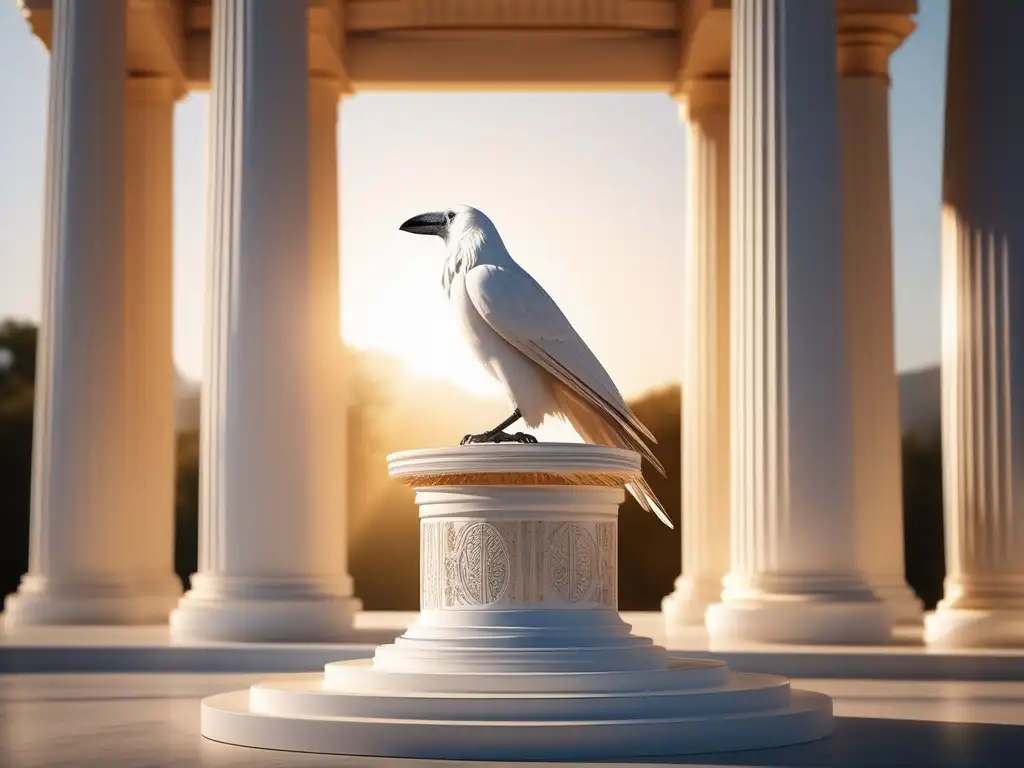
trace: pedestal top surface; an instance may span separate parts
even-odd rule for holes
[[[537,444],[479,444],[412,450],[394,453],[387,457],[390,476],[403,484],[416,487],[447,485],[592,485],[610,487],[622,486],[640,474],[640,455],[633,451],[589,444],[573,443],[541,443]]]

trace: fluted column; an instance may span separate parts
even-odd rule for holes
[[[843,251],[839,137],[837,119],[835,13],[834,3],[734,0],[732,8],[731,274],[731,541],[731,566],[720,603],[708,609],[706,623],[712,642],[753,641],[804,643],[885,641],[890,635],[889,613],[856,568],[849,374],[845,348]]]
[[[896,623],[920,623],[923,606],[906,582],[904,561],[901,439],[897,375],[895,371],[891,180],[889,122],[889,57],[914,26],[906,16],[866,21],[855,15],[840,20],[838,42],[840,135],[842,152],[844,258],[845,266],[846,345],[850,370],[854,477],[853,494],[856,523],[857,563],[876,593],[885,600]]]
[[[1024,216],[1024,97],[1017,79],[1024,68],[1024,49],[1017,38],[1024,23],[1024,4],[987,0],[951,0],[943,196],[942,293],[942,416],[945,487],[945,536],[947,567],[944,599],[926,621],[926,640],[936,646],[969,648],[1024,643]]]
[[[723,578],[729,566],[729,220],[729,79],[723,77],[695,80],[686,84],[683,111],[687,129],[688,154],[687,241],[683,300],[685,343],[682,394],[682,573],[676,581],[674,592],[661,602],[667,630],[703,625],[707,607],[720,599]]]
[[[144,238],[169,235],[169,188],[162,166],[170,161],[157,146],[146,159],[133,152],[140,125],[131,87],[125,85],[126,6],[123,0],[97,0],[87,5],[73,0],[53,0],[42,313],[38,343],[29,573],[24,576],[18,592],[6,600],[6,630],[37,624],[122,624],[163,622],[181,587],[172,570],[171,509],[164,498],[143,500],[135,492],[138,470],[156,455],[133,456],[140,431],[130,404],[140,379],[156,371],[137,372],[131,350],[138,332],[156,345],[153,360],[169,347],[169,325],[138,330],[129,326],[142,318],[138,292],[162,288],[141,264],[166,258],[163,242],[153,251],[143,249]],[[140,211],[138,199],[126,203],[126,178],[129,196],[140,195],[156,206],[152,231],[125,219]]]
[[[181,584],[174,572],[175,454],[173,330],[173,170],[175,105],[179,94],[168,77],[129,77],[126,86],[126,198],[125,202],[126,272],[125,315],[126,386],[125,397],[127,431],[126,472],[122,482],[127,504],[121,532],[133,544],[127,555],[138,573],[150,570],[156,580],[174,579],[164,591],[162,623],[181,593]]]
[[[324,417],[314,399],[318,367],[310,324],[317,272],[310,258],[310,135],[305,4],[263,0],[213,0],[210,144],[209,261],[205,380],[202,409],[199,570],[171,619],[172,636],[183,640],[328,641],[343,638],[352,622],[351,581],[337,563],[325,562],[333,533],[328,511],[342,518],[344,509],[326,511],[318,498],[320,473],[315,455],[321,442],[313,421]]]
[[[314,75],[309,78],[310,194],[310,329],[313,348],[312,395],[315,417],[312,424],[310,467],[314,479],[310,513],[316,521],[320,535],[312,542],[316,549],[310,553],[310,566],[315,572],[329,575],[345,585],[346,594],[351,595],[353,588],[347,565],[348,560],[347,459],[348,433],[347,424],[348,392],[341,335],[340,279],[338,127],[342,87],[338,80],[328,75]],[[348,605],[348,611],[358,611],[361,603],[353,598]]]

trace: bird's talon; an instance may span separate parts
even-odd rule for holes
[[[521,432],[510,434],[503,430],[522,417],[520,410],[517,407],[512,415],[492,430],[478,434],[466,434],[459,445],[490,443],[512,442],[524,444],[537,444],[537,440],[534,436]]]
[[[503,431],[497,432],[465,435],[459,445],[492,443],[496,444],[505,443],[535,444],[539,441],[532,435],[521,432],[510,434]]]

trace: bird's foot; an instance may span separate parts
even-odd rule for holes
[[[474,435],[470,434],[466,435],[462,440],[460,445],[489,443],[502,443],[511,442],[525,444],[535,444],[538,442],[535,436],[522,432],[517,432],[513,434],[507,433],[503,431],[489,432]]]

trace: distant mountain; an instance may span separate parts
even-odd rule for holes
[[[904,373],[899,376],[899,395],[901,428],[904,435],[912,433],[926,440],[938,440],[941,430],[941,382],[940,367],[932,367]]]

